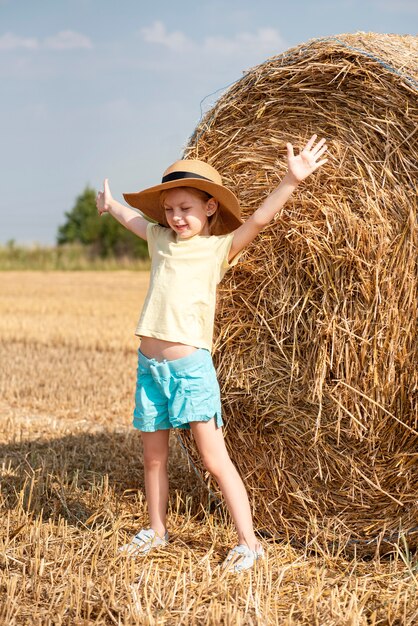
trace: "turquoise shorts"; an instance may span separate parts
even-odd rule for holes
[[[137,380],[133,421],[134,427],[144,432],[152,432],[173,428],[190,429],[190,422],[206,422],[215,417],[217,428],[223,425],[221,413],[220,390],[210,352],[205,349],[198,349],[190,355],[179,359],[158,361],[154,359],[149,359],[138,349],[138,357]]]

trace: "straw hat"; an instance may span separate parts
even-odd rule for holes
[[[139,209],[148,217],[160,223],[164,223],[164,211],[160,202],[160,195],[162,191],[178,187],[192,187],[206,192],[215,198],[218,202],[222,220],[222,233],[232,232],[242,224],[241,213],[238,200],[235,195],[222,184],[222,178],[215,168],[199,160],[179,160],[168,167],[164,173],[160,184],[135,193],[124,193],[123,195],[128,204]]]

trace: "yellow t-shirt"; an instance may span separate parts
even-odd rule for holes
[[[138,325],[135,331],[137,335],[153,337],[168,341],[177,342],[201,348],[212,349],[213,330],[216,299],[216,288],[227,270],[237,262],[238,255],[229,264],[228,259],[233,237],[232,233],[220,236],[196,236],[184,240],[178,239],[174,230],[151,223],[147,227],[147,239],[149,252],[152,262],[149,288]]]

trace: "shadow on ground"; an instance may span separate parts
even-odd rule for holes
[[[72,523],[84,523],[100,509],[112,516],[120,514],[121,507],[133,510],[144,501],[144,479],[142,465],[142,448],[139,433],[126,429],[127,431],[91,433],[86,432],[49,439],[26,440],[14,443],[0,444],[1,510],[14,510],[20,507],[26,512],[46,519],[63,517]],[[171,490],[182,498],[189,513],[196,514],[208,503],[207,490],[188,463],[187,458],[173,434],[170,445],[169,476]]]

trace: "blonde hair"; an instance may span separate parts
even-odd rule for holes
[[[223,223],[222,216],[219,209],[219,202],[218,207],[213,215],[208,217],[208,226],[210,235],[219,235],[223,232]],[[191,187],[177,187],[187,191],[205,203],[212,198],[217,199],[205,191]],[[167,195],[173,188],[167,190],[163,190],[160,194],[160,205],[164,210],[164,201]],[[165,213],[163,213],[163,225],[167,227],[169,226],[165,218]]]

